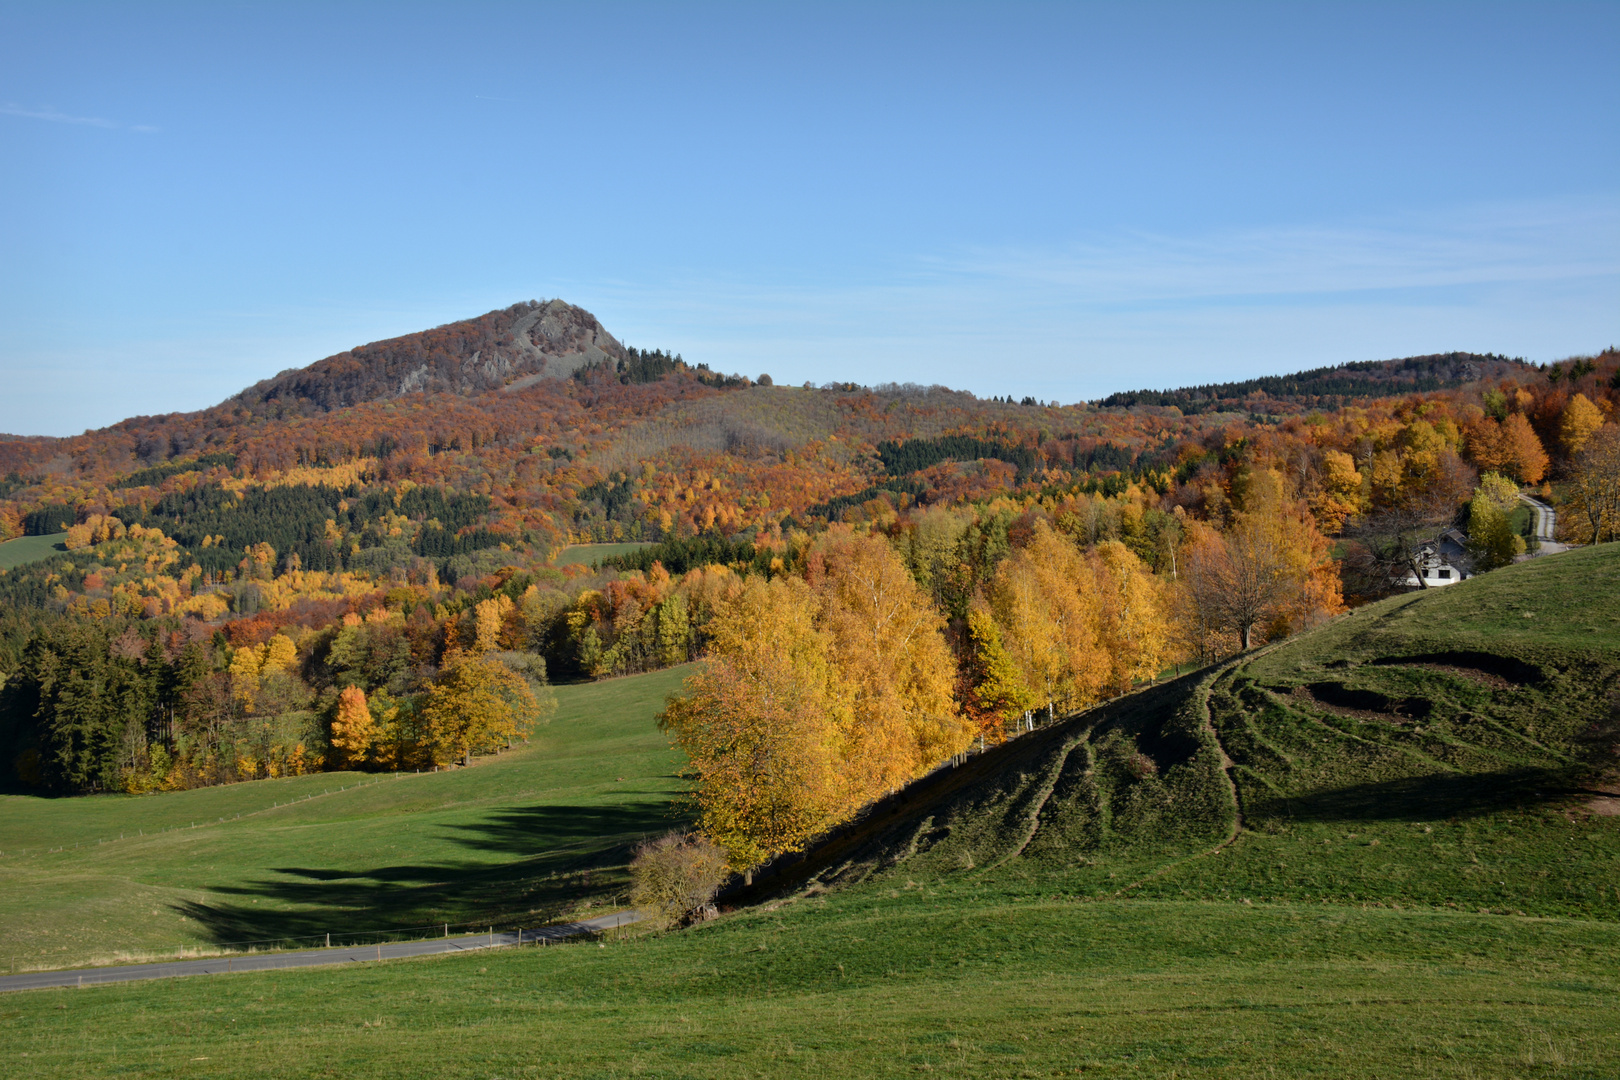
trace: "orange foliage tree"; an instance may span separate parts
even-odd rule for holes
[[[1520,413],[1512,413],[1501,424],[1501,471],[1524,484],[1537,484],[1546,474],[1549,460],[1540,440],[1526,417]]]
[[[331,743],[338,768],[354,767],[364,762],[376,738],[376,728],[364,690],[357,686],[348,686],[341,691],[331,729]]]
[[[1198,623],[1212,631],[1233,633],[1244,650],[1252,647],[1257,629],[1268,639],[1281,636],[1343,609],[1343,600],[1336,568],[1329,555],[1328,545],[1312,518],[1286,497],[1284,479],[1273,470],[1258,470],[1250,479],[1244,506],[1225,535],[1202,525],[1185,554],[1185,586]]]

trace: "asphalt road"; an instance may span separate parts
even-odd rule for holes
[[[53,971],[0,976],[0,991],[89,986],[106,983],[200,975],[211,975],[332,965],[464,952],[502,946],[537,945],[606,930],[638,921],[637,913],[627,911],[587,920],[539,928],[432,939],[288,952],[241,954],[198,960]]]

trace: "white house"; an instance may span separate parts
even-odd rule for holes
[[[1438,587],[1453,584],[1472,576],[1466,535],[1452,527],[1419,547],[1412,555],[1413,569],[1409,571],[1402,583],[1409,587]],[[1423,576],[1419,581],[1418,572]]]

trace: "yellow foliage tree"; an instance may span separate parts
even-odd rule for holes
[[[824,569],[818,581],[821,605],[818,622],[829,638],[831,659],[851,695],[854,714],[848,757],[847,780],[867,799],[893,789],[967,747],[974,734],[954,700],[955,663],[943,636],[944,621],[921,591],[894,547],[882,538],[841,533],[830,537],[818,547]]]
[[[1122,694],[1138,680],[1154,678],[1171,660],[1180,658],[1173,647],[1163,585],[1121,541],[1107,541],[1097,546],[1087,559],[1090,581],[1086,583],[1097,599],[1100,641],[1111,662],[1107,690]]]
[[[422,730],[434,763],[445,764],[458,759],[469,765],[472,754],[496,749],[525,734],[535,721],[539,703],[525,680],[497,660],[478,654],[465,654],[454,648],[447,650],[439,676],[427,691],[421,713]]]
[[[1111,680],[1112,662],[1102,642],[1098,598],[1083,587],[1093,575],[1076,546],[1041,521],[1028,545],[1015,551],[998,567],[987,591],[988,606],[999,628],[1008,655],[1024,684],[1049,711],[1079,709],[1098,701]]]
[[[273,578],[277,552],[268,542],[261,542],[244,548],[245,557],[239,564],[239,572],[244,579],[267,580]]]
[[[1574,462],[1571,473],[1569,513],[1560,516],[1561,527],[1568,528],[1582,541],[1595,544],[1608,540],[1620,540],[1620,426],[1610,422],[1588,437]]]
[[[980,600],[969,609],[968,629],[974,652],[976,686],[974,691],[982,708],[1006,721],[1010,721],[1038,705],[1041,701],[1025,682],[1021,670],[1008,653],[1003,641],[1001,631],[987,605]]]
[[[268,643],[262,664],[262,673],[266,674],[273,671],[287,671],[297,659],[297,650],[292,640],[285,635],[278,633],[272,637]]]
[[[250,645],[237,649],[232,657],[229,668],[232,696],[244,707],[250,709],[259,690],[262,667],[259,649]]]
[[[686,681],[684,696],[671,697],[658,721],[688,754],[690,774],[698,780],[694,795],[700,831],[725,849],[732,866],[745,872],[778,853],[794,850],[851,811],[856,803],[842,775],[853,715],[849,696],[829,659],[829,636],[816,627],[817,599],[803,580],[749,578],[733,601],[718,610],[709,624],[712,661]]]
[[[1400,500],[1405,475],[1401,459],[1395,452],[1388,450],[1381,450],[1372,457],[1370,472],[1370,481],[1374,502],[1381,506],[1389,506],[1397,504]]]
[[[1468,531],[1470,552],[1477,570],[1486,571],[1507,565],[1526,548],[1523,539],[1512,533],[1508,516],[1503,511],[1501,502],[1483,484],[1470,501]],[[1487,474],[1488,479],[1497,474]]]
[[[1329,449],[1322,452],[1322,466],[1320,474],[1320,487],[1311,498],[1311,508],[1322,531],[1335,534],[1342,529],[1347,518],[1360,514],[1364,510],[1363,477],[1350,454]]]
[[[1503,516],[1510,516],[1519,503],[1519,488],[1512,481],[1496,473],[1487,472],[1480,477],[1475,493],[1484,496]]]
[[[1590,437],[1604,425],[1604,416],[1601,410],[1583,394],[1577,392],[1567,403],[1560,416],[1559,438],[1565,453],[1571,457],[1578,455]]]
[[[515,605],[508,595],[501,594],[476,604],[474,611],[474,623],[475,639],[473,651],[479,653],[496,650],[502,647],[502,636],[509,619],[514,615]]]
[[[364,690],[357,686],[349,686],[341,692],[332,725],[331,742],[339,767],[353,767],[362,764],[376,739],[377,731]]]
[[[378,767],[386,769],[399,769],[418,760],[414,717],[384,689],[377,689],[367,696],[367,702],[375,727],[376,734],[371,749],[371,757]]]

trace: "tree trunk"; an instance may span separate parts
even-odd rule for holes
[[[1252,624],[1244,624],[1241,629],[1240,633],[1241,641],[1241,650],[1247,652],[1250,648],[1251,644]]]
[[[1414,559],[1408,561],[1408,566],[1411,570],[1420,588],[1426,589],[1429,587],[1425,578],[1422,566]]]

